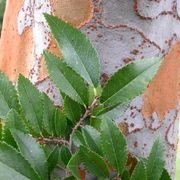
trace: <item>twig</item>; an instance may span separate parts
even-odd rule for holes
[[[81,117],[79,121],[74,127],[72,130],[70,137],[69,143],[70,147],[69,149],[72,151],[72,146],[73,142],[72,144],[72,138],[76,130],[80,127],[81,127],[81,126],[85,120],[86,118],[90,116],[93,109],[97,106],[97,102],[99,99],[99,97],[96,97],[92,103],[86,110],[82,117]]]
[[[41,137],[40,138],[36,138],[37,141],[41,144],[54,144],[58,145],[56,144],[63,145],[61,144],[65,145],[68,145],[69,147],[69,142],[64,139],[60,138],[51,137],[47,138]]]

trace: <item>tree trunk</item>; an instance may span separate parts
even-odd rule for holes
[[[48,93],[51,98],[59,105],[60,101],[55,89],[48,78],[45,66],[42,57],[43,50],[48,49],[60,56],[54,41],[49,34],[49,30],[43,16],[44,12],[55,15],[67,21],[73,25],[79,28],[88,35],[97,49],[101,59],[102,78],[106,79],[109,75],[129,62],[149,57],[161,56],[165,57],[164,61],[158,73],[153,81],[149,86],[144,95],[135,98],[131,103],[129,108],[125,113],[123,117],[117,117],[117,123],[121,129],[127,136],[130,151],[136,155],[147,156],[156,137],[160,134],[165,141],[166,149],[166,167],[173,178],[174,177],[177,142],[178,138],[179,90],[179,80],[180,74],[178,71],[180,67],[180,43],[178,43],[180,36],[180,2],[177,0],[143,0],[139,1],[135,0],[92,0],[55,0],[7,0],[2,36],[0,43],[0,69],[5,72],[13,82],[16,82],[18,74],[21,73],[28,77],[42,90]]]

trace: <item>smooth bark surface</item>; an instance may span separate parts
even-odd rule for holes
[[[135,0],[57,0],[37,0],[33,1],[27,0],[8,0],[5,15],[1,41],[0,42],[0,68],[15,82],[19,73],[22,73],[33,81],[42,90],[48,93],[57,104],[61,103],[54,87],[47,77],[46,67],[43,62],[42,56],[43,50],[48,49],[60,56],[55,43],[49,33],[49,30],[42,14],[47,13],[54,14],[79,28],[88,35],[97,49],[101,59],[102,78],[105,82],[108,76],[126,64],[137,59],[143,59],[149,57],[161,56],[165,57],[164,61],[156,77],[150,85],[144,95],[136,98],[132,101],[129,108],[125,113],[123,117],[117,117],[117,123],[126,135],[128,140],[130,151],[138,155],[147,156],[152,146],[153,142],[158,135],[162,136],[166,145],[166,166],[172,177],[174,177],[176,152],[178,136],[178,124],[180,83],[179,81],[180,75],[179,71],[180,65],[180,43],[178,43],[180,36],[180,2],[177,0],[143,0],[139,1]]]

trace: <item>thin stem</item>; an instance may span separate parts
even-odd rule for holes
[[[68,145],[69,147],[69,142],[62,138],[48,137],[50,138],[39,137],[41,138],[36,138],[37,141],[41,144],[54,144],[58,145],[56,144],[63,145],[61,144],[65,145]]]
[[[93,109],[97,106],[97,102],[99,99],[99,97],[96,97],[93,101],[90,106],[87,107],[85,112],[81,118],[80,119],[78,123],[76,124],[72,130],[70,137],[69,143],[71,152],[72,150],[72,146],[73,142],[72,144],[72,138],[76,130],[80,127],[81,127],[81,126],[85,120],[86,118],[90,116]]]

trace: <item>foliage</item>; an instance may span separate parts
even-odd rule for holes
[[[0,162],[0,179],[12,179],[17,180],[22,179],[43,180],[54,179],[54,174],[57,169],[60,171],[59,176],[65,179],[83,179],[84,176],[90,175],[99,179],[119,179],[117,178],[136,180],[140,179],[145,180],[159,180],[161,177],[169,179],[169,175],[164,169],[164,150],[163,143],[159,137],[155,142],[148,158],[144,159],[134,156],[137,162],[136,166],[131,172],[128,163],[128,151],[126,139],[114,122],[109,113],[119,110],[123,112],[126,108],[129,101],[142,93],[152,78],[153,78],[161,63],[161,58],[147,59],[143,61],[136,61],[117,71],[110,79],[103,88],[99,79],[100,73],[99,60],[95,50],[88,39],[81,32],[55,17],[46,14],[45,17],[56,40],[60,47],[64,58],[60,59],[49,52],[44,52],[44,55],[50,77],[62,94],[64,104],[63,108],[55,107],[49,97],[35,88],[28,79],[20,75],[18,81],[17,90],[1,72],[0,77],[0,115],[2,119],[1,125]]]
[[[0,0],[0,30],[1,32],[3,18],[5,7],[6,1],[4,0]]]

